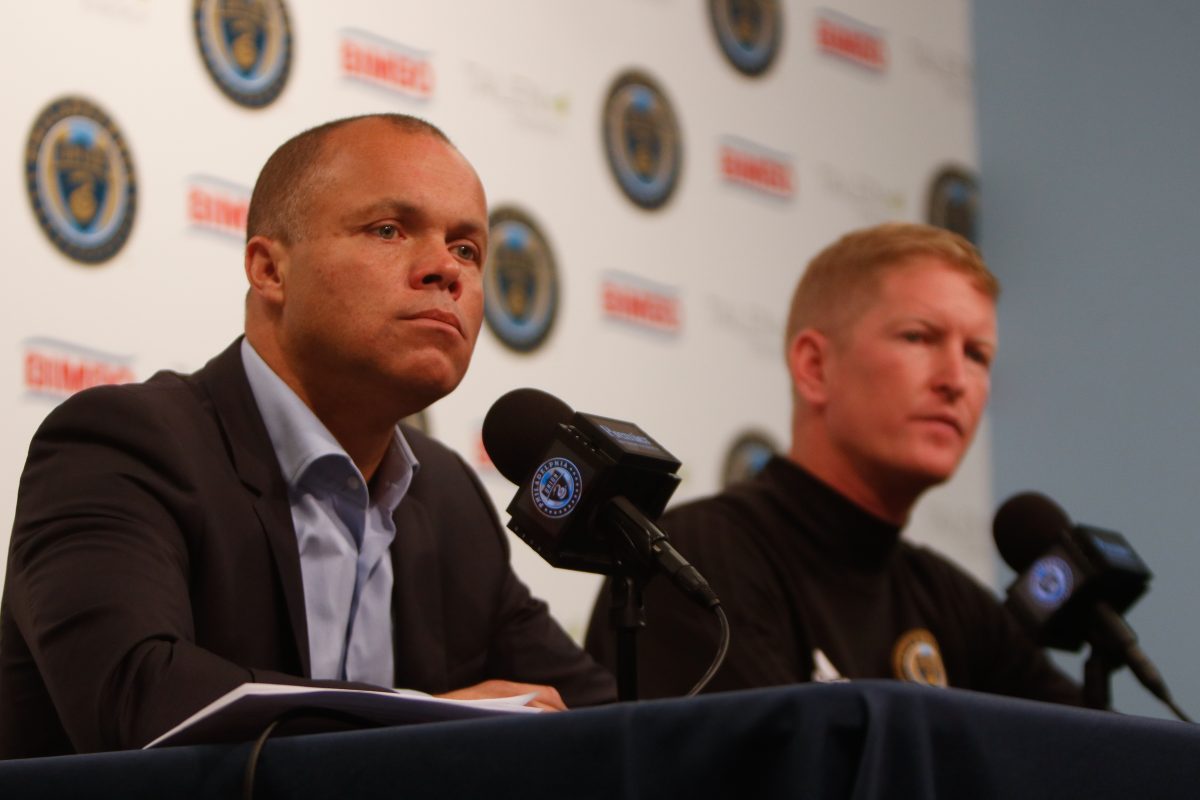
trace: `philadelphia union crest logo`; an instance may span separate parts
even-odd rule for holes
[[[741,73],[748,76],[760,76],[770,67],[780,48],[782,17],[777,0],[709,0],[709,7],[712,24],[720,48],[732,65]]]
[[[751,431],[740,434],[731,446],[725,458],[722,473],[722,484],[725,488],[732,484],[749,480],[755,476],[779,450],[773,439],[765,433]]]
[[[914,629],[905,633],[896,643],[893,649],[893,666],[895,677],[902,680],[923,685],[944,688],[948,685],[946,672],[938,644],[932,633],[925,629]]]
[[[649,76],[632,70],[620,76],[610,89],[603,112],[603,137],[609,166],[620,188],[631,201],[645,209],[657,209],[666,203],[676,186],[682,169],[682,149],[680,131],[676,116],[665,94]]]
[[[582,493],[582,480],[578,469],[570,460],[562,458],[552,458],[543,463],[536,472],[531,482],[531,491],[534,504],[543,515],[552,518],[559,518],[570,514],[576,506]]]
[[[131,230],[136,209],[137,185],[133,163],[122,135],[110,118],[95,105],[79,97],[64,97],[50,104],[35,120],[26,145],[25,164],[27,193],[34,212],[44,232],[59,250],[72,259],[87,264],[99,264],[113,257],[125,243]]]
[[[539,347],[547,337],[555,320],[558,304],[558,282],[556,262],[548,241],[530,216],[512,207],[501,207],[492,213],[489,220],[492,247],[484,273],[484,314],[488,326],[504,345],[518,352],[530,352]]]
[[[194,0],[193,18],[196,40],[206,68],[223,93],[240,105],[251,108],[261,108],[271,103],[279,96],[288,78],[292,57],[292,40],[287,12],[282,0]]]
[[[978,185],[974,175],[963,169],[955,167],[949,167],[940,171],[932,182],[929,194],[928,218],[929,224],[947,229],[964,237],[973,243],[977,244]]]
[[[1034,563],[1028,579],[1031,596],[1042,607],[1055,608],[1062,604],[1073,588],[1073,572],[1065,560],[1056,556],[1047,556]]]

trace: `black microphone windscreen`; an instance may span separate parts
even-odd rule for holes
[[[494,466],[510,481],[519,485],[532,473],[551,442],[559,423],[569,423],[573,416],[573,410],[557,397],[533,388],[519,388],[506,393],[491,406],[484,420],[482,431],[483,444]]]
[[[1018,573],[1022,572],[1054,544],[1063,531],[1071,527],[1070,519],[1063,509],[1045,495],[1033,492],[1027,492],[1010,497],[998,510],[994,518],[993,533],[997,548],[1007,564]]]

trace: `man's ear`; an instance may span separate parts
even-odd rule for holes
[[[788,350],[788,364],[794,391],[811,406],[819,406],[825,402],[827,395],[827,371],[832,344],[827,336],[813,328],[807,328],[800,331],[793,339]]]
[[[288,264],[286,247],[278,241],[262,235],[256,235],[247,242],[245,249],[245,271],[252,293],[271,305],[282,305],[284,296],[285,282]]]

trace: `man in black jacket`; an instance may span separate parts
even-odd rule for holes
[[[987,590],[939,555],[901,540],[901,530],[921,493],[952,476],[974,435],[989,394],[990,367],[997,347],[995,305],[1000,287],[970,242],[948,231],[923,225],[890,224],[850,233],[814,257],[795,291],[788,320],[785,351],[793,389],[792,445],[786,457],[775,457],[756,478],[715,496],[675,508],[660,521],[679,551],[707,577],[729,615],[732,634],[727,662],[707,688],[714,690],[860,678],[889,678],[1078,704],[1078,688],[1048,662]],[[690,605],[666,581],[655,581],[646,590],[647,629],[639,636],[639,687],[645,697],[682,695],[703,672],[716,648],[715,626],[707,613]],[[593,616],[586,646],[601,662],[616,663],[604,591]]]
[[[251,200],[244,262],[248,282],[245,336],[191,377],[162,372],[143,384],[100,388],[77,395],[52,412],[34,437],[20,487],[0,621],[0,758],[139,747],[237,685],[250,681],[300,684],[401,686],[453,697],[495,697],[533,691],[536,705],[549,709],[611,700],[613,679],[577,648],[510,570],[505,535],[481,486],[461,459],[420,433],[396,424],[454,389],[465,374],[480,327],[488,224],[483,188],[469,163],[434,126],[408,116],[377,115],[337,121],[303,133],[281,146],[262,169]]]

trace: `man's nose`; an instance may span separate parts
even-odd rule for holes
[[[444,241],[435,241],[422,246],[411,269],[410,281],[413,288],[437,288],[449,291],[456,300],[461,293],[461,284],[460,279],[462,266]]]
[[[948,344],[941,352],[935,377],[935,388],[946,395],[950,400],[955,400],[965,392],[967,385],[967,372],[966,355],[958,344]]]

